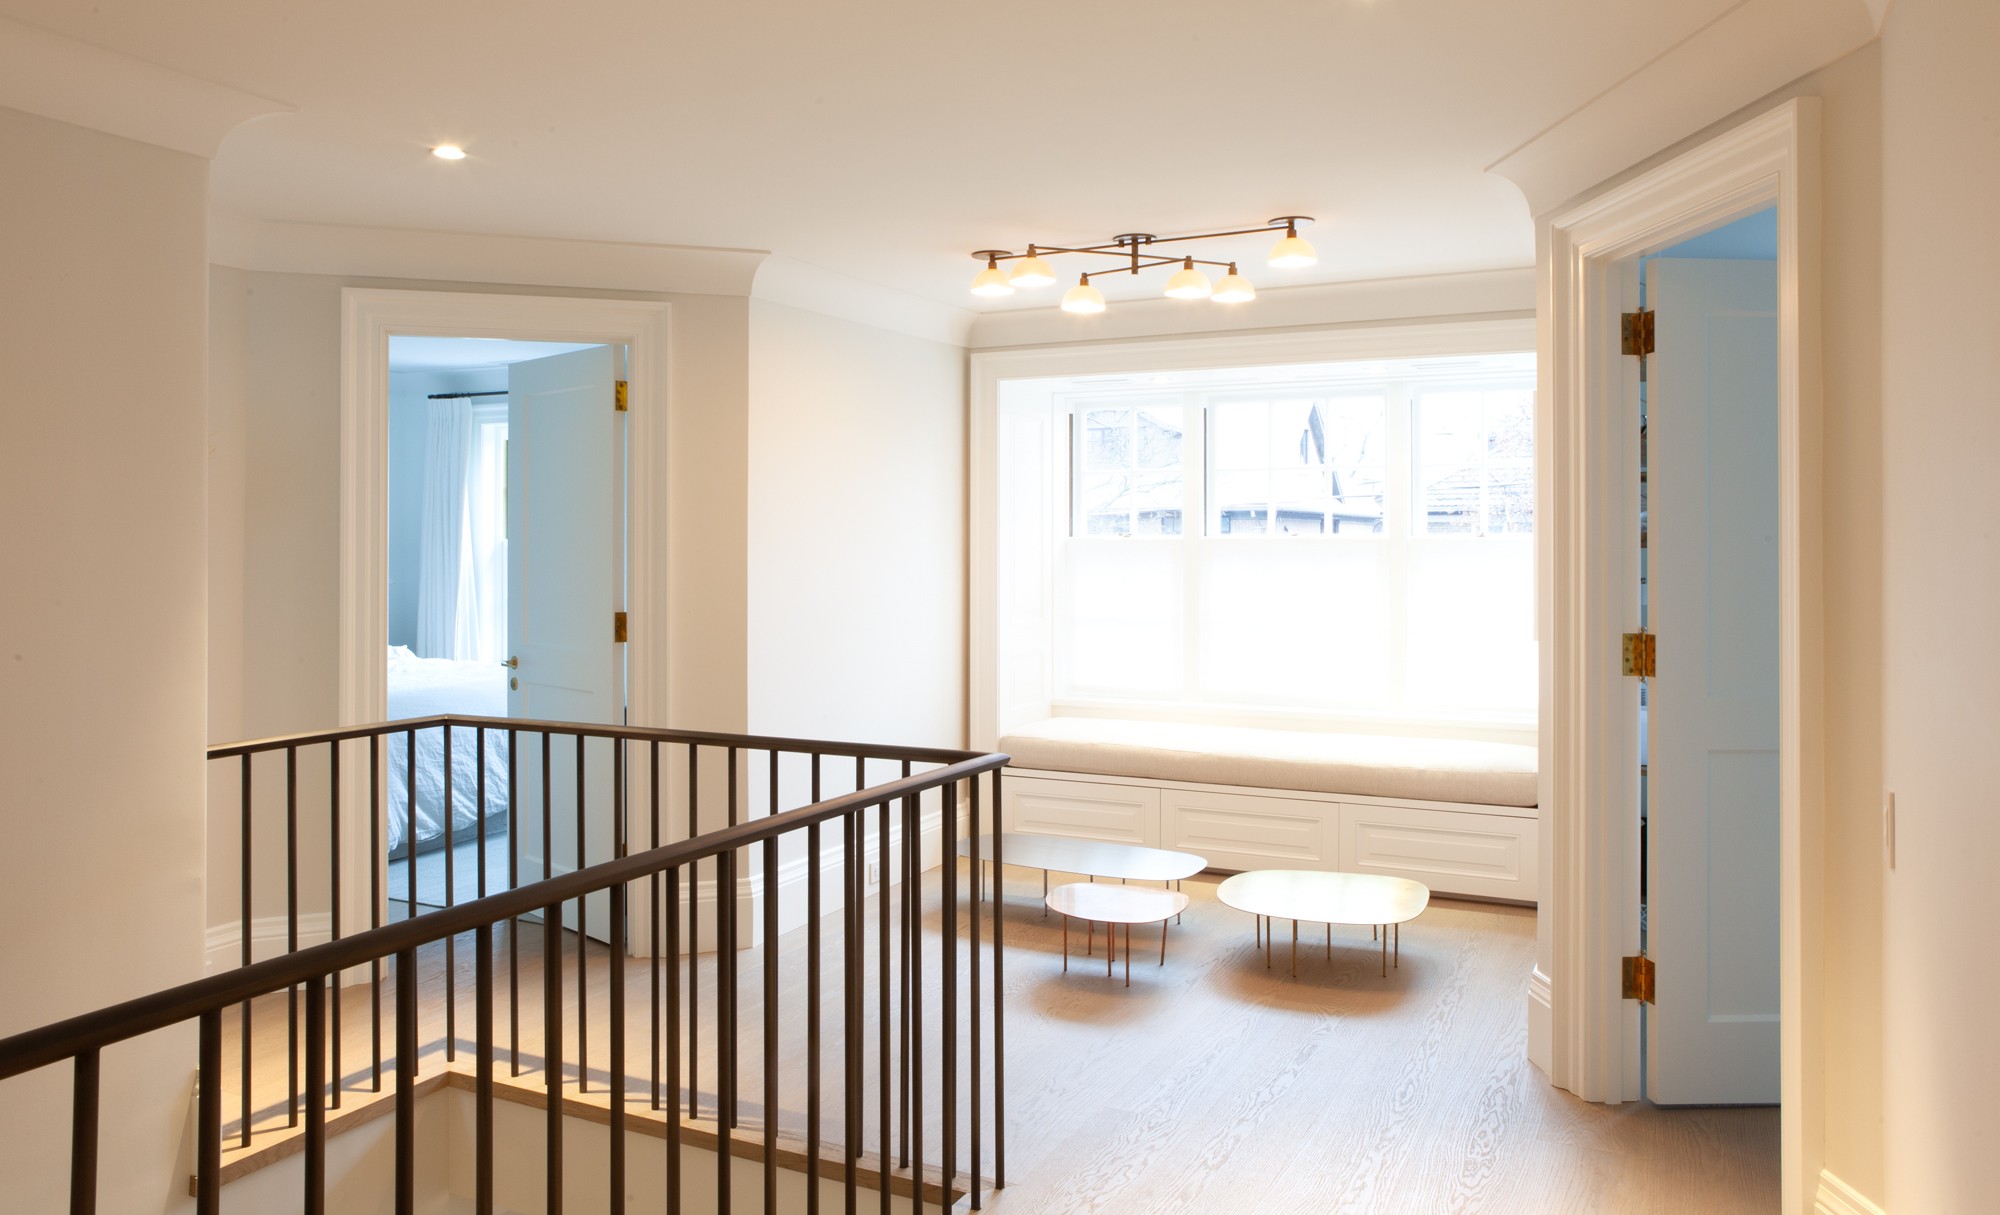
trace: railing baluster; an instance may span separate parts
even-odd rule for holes
[[[666,1208],[668,1215],[678,1215],[681,1208],[681,1152],[680,1073],[681,1069],[679,967],[672,963],[665,968],[665,997],[667,1056],[666,1090],[668,1101],[666,1112]],[[663,873],[662,920],[662,947],[677,954],[679,942],[679,866],[671,866]]]
[[[454,869],[455,835],[454,744],[455,728],[448,724],[442,727],[443,795],[444,864],[445,878],[444,907],[455,905],[455,882]],[[444,971],[445,1057],[447,1062],[455,1061],[455,978],[456,972],[455,955],[456,933],[444,939],[445,961]],[[416,905],[416,888],[412,887],[412,910]],[[412,848],[416,842],[412,834]]]
[[[661,957],[665,950],[664,942],[655,934],[651,951],[650,1016],[651,1042],[651,1108],[657,1112],[661,1107],[662,1028],[661,1023]],[[649,824],[649,845],[655,848],[661,846],[660,791],[660,759],[659,744],[657,739],[650,741]],[[661,881],[658,872],[649,878],[649,926],[656,929],[660,922]]]
[[[329,921],[330,940],[338,940],[342,936],[340,911],[342,899],[340,858],[341,854],[340,741],[329,742],[330,872]],[[334,1079],[330,1097],[332,1108],[339,1109],[341,1094],[341,1009],[339,975],[334,975],[330,1019],[331,1074]]]
[[[900,918],[899,981],[899,1066],[897,1091],[899,1095],[899,1146],[900,1168],[911,1168],[910,1138],[911,1002],[911,963],[913,912],[910,859],[913,837],[911,831],[914,815],[910,796],[903,797],[901,849],[898,860],[903,880],[899,881],[898,909]],[[911,763],[904,760],[901,773],[904,778],[911,776]]]
[[[70,1215],[95,1215],[98,1173],[98,1139],[100,1100],[100,1052],[94,1047],[78,1054],[74,1057],[70,1192]]]
[[[493,1215],[494,1205],[493,1103],[494,1099],[493,1043],[493,926],[489,924],[476,928],[475,1023],[477,1054],[475,1090],[475,1215]]]
[[[326,1082],[326,984],[324,978],[316,978],[306,985],[305,1036],[306,1059],[305,1106],[304,1215],[324,1215],[326,1182],[325,1090]]]
[[[737,1100],[733,1044],[737,1028],[736,991],[736,961],[735,852],[727,850],[716,858],[718,878],[717,901],[717,973],[716,1014],[718,1057],[717,1158],[717,1211],[730,1212],[732,1204],[733,1130],[736,1124]]]
[[[740,1043],[733,1011],[738,1001],[738,969],[733,946],[728,955],[728,968],[732,1016],[726,1024],[727,1033],[717,1039],[722,1052],[719,1062],[727,1071],[727,1081],[732,1097],[729,1113],[722,1129],[725,1141],[738,1125],[739,1110],[733,1096],[740,1092]],[[738,747],[731,746],[726,749],[727,825],[734,828],[738,823]],[[734,854],[730,853],[729,889],[734,892],[738,876],[734,867]],[[733,935],[735,927],[735,909],[732,903],[730,923]]]
[[[486,726],[477,726],[475,732],[477,769],[476,774],[476,873],[478,897],[483,898],[487,896],[487,860],[486,856],[487,820]]]
[[[817,1215],[820,1200],[821,1098],[821,970],[822,857],[820,825],[816,821],[807,827],[807,873],[808,895],[807,922],[807,998],[807,1136],[807,1215]],[[811,768],[810,798],[815,805],[820,799],[820,754],[814,753],[810,756]]]
[[[626,956],[626,886],[615,885],[603,893],[610,902],[610,1003],[612,1010],[612,1156],[610,1207],[615,1215],[624,1211],[624,1025],[624,960]],[[612,738],[612,857],[624,857],[624,740]]]
[[[878,1145],[881,1182],[879,1192],[881,1215],[891,1215],[891,1189],[888,1176],[892,1149],[892,1088],[891,972],[892,942],[891,896],[894,885],[891,864],[891,837],[890,802],[884,801],[878,806],[878,940],[877,959],[878,981]]]
[[[561,904],[552,904],[543,910],[544,1060],[546,1107],[545,1139],[546,1211],[549,1215],[560,1215],[563,1204],[563,1083],[561,923],[562,909]]]
[[[221,1179],[221,1018],[220,1011],[209,1011],[199,1016],[198,1045],[196,1189],[196,1215],[219,1215]]]
[[[370,929],[381,928],[383,907],[381,881],[386,861],[380,839],[382,819],[380,793],[382,785],[381,762],[381,735],[369,735],[370,772],[369,794],[370,804]],[[379,1093],[382,1089],[382,1066],[381,959],[370,960],[372,1075],[372,1090]]]
[[[940,804],[942,909],[940,977],[941,983],[941,1046],[942,1184],[941,1208],[950,1208],[951,1190],[957,1176],[958,1078],[958,973],[957,967],[958,869],[956,850],[957,809],[955,783],[947,783],[938,788]]]
[[[764,938],[763,1061],[764,1144],[763,1177],[765,1215],[775,1215],[777,1203],[777,1138],[779,1101],[778,1018],[780,997],[778,961],[779,865],[779,842],[775,836],[763,841]]]
[[[576,898],[578,996],[577,1029],[579,1041],[578,1070],[578,1087],[580,1093],[588,1092],[588,1000],[587,959],[589,942],[587,918],[588,894]],[[588,867],[586,843],[586,762],[585,735],[579,731],[576,737],[576,786],[575,869]]]
[[[241,892],[240,954],[242,966],[247,967],[253,963],[254,919],[252,905],[253,835],[252,754],[246,753],[241,758],[240,810],[241,814],[240,874]],[[247,1148],[251,1142],[253,1114],[252,1053],[252,999],[245,999],[241,1005],[241,1125],[241,1146]]]
[[[298,952],[297,764],[297,746],[286,747],[286,833],[287,953]],[[288,1059],[290,1086],[288,1108],[288,1126],[298,1126],[300,1095],[299,1057],[299,1005],[297,984],[288,988]]]
[[[518,822],[519,805],[517,796],[519,744],[518,731],[510,727],[508,731],[508,787],[507,791],[508,887],[511,891],[520,887],[519,867],[521,834]],[[521,918],[514,916],[509,919],[508,937],[509,949],[509,1008],[511,1075],[516,1077],[520,1075],[519,960],[518,939]]]
[[[992,831],[994,846],[995,895],[993,913],[993,1062],[994,1074],[993,1097],[994,1108],[993,1119],[995,1187],[1003,1190],[1006,1185],[1005,1161],[1004,1064],[1004,987],[1003,969],[1004,947],[1003,936],[1004,914],[1000,895],[1003,872],[1004,805],[1002,787],[1002,770],[996,767],[992,772]]]
[[[691,865],[688,884],[688,988],[687,1105],[689,1118],[699,1118],[698,1075],[699,1011],[698,1002],[699,916],[698,901],[700,866],[698,861]],[[691,742],[688,747],[688,774],[687,839],[700,835],[698,791],[699,744]]]
[[[863,1122],[860,1101],[861,1048],[863,1040],[858,997],[862,987],[859,883],[856,878],[860,850],[856,840],[857,820],[855,811],[842,816],[843,937],[842,971],[843,983],[843,1038],[845,1059],[843,1116],[844,1162],[844,1209],[847,1215],[855,1215],[858,1201],[858,1168]]]
[[[976,774],[969,783],[969,831],[971,857],[972,897],[969,905],[970,951],[969,972],[970,1058],[969,1062],[971,1133],[971,1158],[968,1176],[972,1209],[981,1210],[982,1124],[981,1007],[981,918],[980,895],[983,885],[980,849],[981,814],[979,781]],[[996,915],[999,904],[997,892],[994,904]]]
[[[395,1120],[395,1198],[397,1215],[415,1215],[415,1108],[418,1065],[418,1001],[417,950],[412,948],[398,952],[395,972],[396,992],[396,1062],[397,1082]],[[413,800],[409,834],[413,837],[415,821]]]
[[[407,793],[404,839],[408,884],[405,920],[413,919],[417,915],[416,900],[418,885],[416,835],[418,821],[416,773],[416,729],[406,730],[406,761]],[[414,1005],[418,981],[414,963],[408,973],[411,1000]],[[421,1067],[413,1049],[409,1056],[408,1067],[413,1078]],[[403,972],[399,970],[397,976],[399,1003],[404,979]],[[401,1027],[399,1025],[399,1059],[398,1063],[399,1081],[403,1066],[400,1042]]]
[[[921,829],[922,800],[920,794],[910,798],[911,820],[905,827],[906,890],[915,897],[907,900],[910,905],[912,1016],[910,1030],[913,1057],[911,1073],[910,1112],[914,1181],[913,1210],[921,1215],[922,1205],[924,1118],[924,1024],[923,945],[921,882],[922,866]]]

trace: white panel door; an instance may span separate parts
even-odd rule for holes
[[[1647,951],[1656,964],[1657,1002],[1646,1014],[1648,1097],[1661,1104],[1761,1104],[1779,1101],[1779,489],[1777,279],[1774,262],[1661,259],[1648,268],[1648,301],[1656,313],[1657,351],[1648,363],[1648,597],[1657,646],[1657,676],[1649,686]]]
[[[509,368],[508,499],[509,647],[518,665],[510,674],[509,714],[516,718],[601,724],[622,723],[625,711],[624,647],[614,641],[613,614],[624,607],[625,547],[624,415],[613,412],[621,349],[605,346],[514,364]],[[585,750],[583,816],[578,817],[578,750],[574,737],[553,737],[545,774],[541,737],[523,734],[519,741],[518,829],[529,864],[523,878],[566,872],[613,857],[611,744],[595,739]],[[607,936],[608,904],[601,894],[590,901],[589,935]],[[565,926],[576,927],[574,904],[564,912]]]

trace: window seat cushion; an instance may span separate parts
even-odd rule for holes
[[[1435,738],[1262,729],[1084,717],[1058,717],[1022,726],[999,739],[997,749],[1010,755],[1016,768],[1409,800],[1524,807],[1537,805],[1537,748],[1525,745]]]

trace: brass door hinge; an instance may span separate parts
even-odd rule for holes
[[[623,611],[614,612],[613,629],[615,643],[626,643],[628,638],[628,622],[627,613]]]
[[[1655,314],[1651,309],[1621,314],[1621,348],[1624,355],[1644,357],[1655,352]]]
[[[628,398],[628,381],[620,380],[615,381],[614,412],[628,412],[629,407]]]
[[[1656,669],[1656,635],[1642,631],[1638,633],[1623,634],[1623,674],[1644,679],[1654,678]]]
[[[1647,1004],[1655,1004],[1655,963],[1642,952],[1636,957],[1629,956],[1622,959],[1622,999],[1637,1000]]]

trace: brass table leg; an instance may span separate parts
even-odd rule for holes
[[[1267,969],[1272,968],[1273,931],[1267,915],[1264,919],[1264,937],[1263,942],[1267,958]]]
[[[1111,977],[1114,963],[1117,952],[1116,943],[1116,925],[1107,921],[1107,977]]]
[[[1291,974],[1295,979],[1297,972],[1298,920],[1293,919],[1292,942]]]
[[[1128,923],[1125,927],[1125,985],[1128,989],[1130,985],[1131,945],[1130,935],[1132,926]]]
[[[1399,969],[1400,963],[1400,924],[1396,924],[1394,931],[1395,938],[1394,947],[1394,965]]]
[[[1069,955],[1069,938],[1068,925],[1070,917],[1065,914],[1063,918],[1063,971],[1067,974]]]
[[[1160,966],[1164,966],[1166,951],[1166,937],[1168,925],[1168,921],[1163,919],[1162,924],[1161,957]]]
[[[1094,955],[1094,921],[1087,921],[1087,955]]]
[[[1327,959],[1331,961],[1331,948],[1330,944],[1331,932],[1331,925],[1330,922],[1326,925],[1326,949]]]
[[[1379,933],[1382,949],[1382,977],[1386,978],[1388,957],[1388,939],[1389,935],[1385,926]]]

